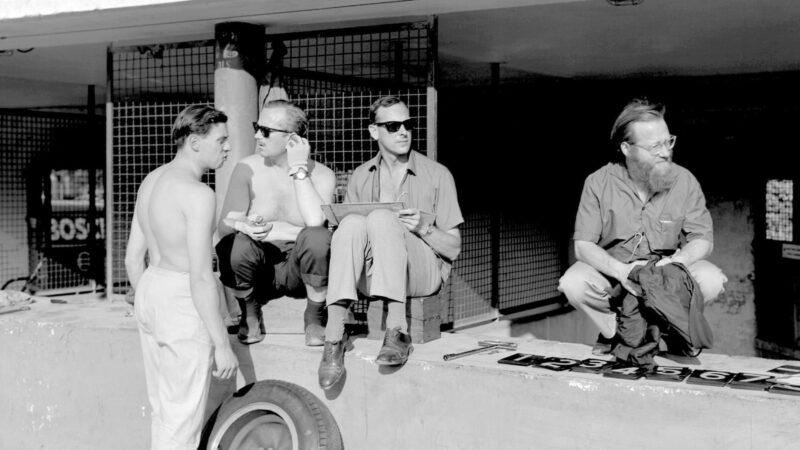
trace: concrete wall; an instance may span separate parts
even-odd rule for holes
[[[268,306],[266,311],[269,334],[263,343],[247,347],[234,343],[242,368],[237,385],[265,379],[284,379],[306,387],[326,404],[337,421],[347,449],[570,449],[641,448],[774,449],[794,447],[800,437],[796,426],[800,419],[800,397],[727,388],[641,380],[619,380],[588,374],[499,365],[495,361],[511,352],[477,355],[443,363],[441,355],[473,348],[480,335],[446,334],[440,339],[417,347],[408,364],[398,370],[385,370],[373,363],[381,342],[356,339],[354,349],[346,355],[347,376],[342,386],[326,393],[318,389],[316,372],[322,349],[303,346],[300,301],[289,320]],[[148,447],[148,409],[138,339],[128,305],[106,302],[83,305],[59,305],[39,301],[31,311],[0,316],[0,449],[140,449]],[[661,365],[682,365],[697,368],[760,373],[787,362],[705,354],[698,360],[657,360]],[[519,352],[580,359],[589,357],[589,346],[517,339]],[[213,386],[215,403],[232,388],[221,383]]]
[[[715,345],[711,352],[726,354],[756,356],[755,341],[757,331],[754,300],[755,296],[753,282],[755,274],[753,250],[754,228],[751,204],[743,200],[730,200],[714,197],[707,199],[714,222],[715,240],[715,247],[709,260],[720,267],[728,278],[724,293],[712,303],[706,306],[705,315],[714,333]]]

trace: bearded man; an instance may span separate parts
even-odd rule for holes
[[[676,263],[685,265],[698,284],[707,303],[719,296],[727,279],[720,269],[704,259],[711,253],[713,246],[713,224],[699,182],[688,170],[672,162],[672,154],[677,137],[670,134],[664,118],[665,107],[637,99],[627,104],[614,123],[610,139],[618,154],[617,161],[609,163],[586,178],[577,214],[573,238],[576,261],[560,279],[559,289],[576,309],[584,311],[601,332],[591,353],[598,355],[609,353],[616,338],[616,317],[609,305],[611,287],[620,284],[633,295],[640,295],[627,277],[634,267],[654,258],[661,258],[656,265]]]

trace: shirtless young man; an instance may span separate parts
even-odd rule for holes
[[[237,373],[238,361],[231,348],[220,311],[221,305],[212,268],[212,239],[216,210],[214,190],[199,180],[207,170],[221,167],[230,151],[225,114],[204,104],[186,107],[178,116],[172,128],[172,137],[178,149],[174,159],[147,175],[139,188],[125,260],[128,277],[135,291],[135,316],[139,327],[149,400],[152,408],[151,423],[151,449],[197,449],[209,389],[213,363],[216,367],[212,374],[221,378],[231,378]]]
[[[304,321],[305,345],[322,346],[324,341],[323,315],[328,282],[328,268],[331,234],[325,226],[325,217],[319,205],[332,203],[336,181],[334,172],[324,165],[309,159],[310,146],[305,136],[308,122],[305,112],[294,103],[278,100],[266,104],[254,126],[257,149],[255,154],[241,159],[234,168],[221,212],[218,233],[221,239],[216,246],[222,283],[233,289],[241,310],[238,337],[242,343],[251,344],[264,340],[265,332],[261,308],[268,300],[284,296],[307,299]]]

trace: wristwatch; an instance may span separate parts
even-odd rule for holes
[[[291,175],[293,179],[298,180],[303,180],[307,178],[308,176],[308,172],[307,170],[303,168],[299,168],[295,174]]]

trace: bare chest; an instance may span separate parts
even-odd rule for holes
[[[297,201],[292,180],[282,168],[263,167],[257,170],[251,180],[251,199],[250,214],[258,214],[270,221],[284,221],[298,225],[302,225],[302,219],[297,206]]]

